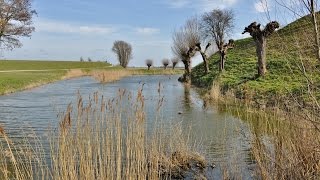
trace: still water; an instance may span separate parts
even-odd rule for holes
[[[137,76],[129,77],[113,83],[102,84],[89,77],[80,78],[62,81],[43,86],[33,89],[0,97],[0,123],[11,137],[18,139],[22,137],[22,132],[28,132],[32,129],[39,136],[45,137],[48,132],[48,127],[57,125],[59,120],[58,114],[64,111],[69,103],[76,102],[78,92],[86,99],[95,92],[97,92],[107,98],[111,98],[116,97],[119,89],[124,89],[134,95],[137,93],[138,89],[143,87],[143,93],[145,100],[147,123],[152,123],[156,118],[160,118],[169,124],[176,123],[181,123],[183,127],[189,127],[191,136],[194,141],[200,144],[201,150],[206,156],[209,162],[215,164],[216,166],[212,173],[212,177],[222,177],[223,170],[236,170],[241,179],[254,179],[254,165],[250,153],[250,143],[249,139],[250,131],[248,125],[243,121],[226,112],[220,111],[216,106],[208,106],[199,95],[196,89],[186,87],[177,81],[179,76],[175,75],[171,76]],[[159,114],[156,112],[158,101],[164,96],[164,101]]]

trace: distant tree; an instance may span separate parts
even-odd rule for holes
[[[153,64],[153,60],[151,59],[147,59],[146,62],[146,64],[148,68],[149,71],[150,69],[150,68]]]
[[[84,60],[82,56],[80,58],[80,62],[84,62]]]
[[[177,58],[172,58],[171,61],[172,65],[172,69],[175,69],[176,65],[179,63],[179,59]]]
[[[18,38],[21,37],[31,37],[31,33],[36,29],[32,25],[32,17],[37,14],[35,10],[32,9],[31,4],[31,0],[0,0],[0,46],[6,49],[12,49],[21,47],[22,45]]]
[[[229,43],[225,44],[226,37],[232,30],[234,26],[234,14],[232,10],[226,10],[214,9],[213,11],[206,13],[202,16],[201,26],[202,34],[203,38],[208,40],[210,41],[214,41],[219,51],[220,55],[220,71],[224,70],[225,58],[226,58],[227,50],[231,47],[228,47]]]
[[[253,38],[255,42],[256,46],[256,52],[258,59],[258,76],[263,76],[265,75],[267,71],[266,64],[266,53],[267,39],[278,27],[279,29],[279,24],[277,21],[273,21],[269,23],[268,23],[264,29],[262,31],[260,27],[262,25],[255,22],[251,23],[248,27],[247,26],[242,34],[249,33]]]
[[[116,53],[119,62],[122,67],[126,68],[129,62],[132,57],[132,46],[128,43],[124,41],[115,41],[112,50],[115,54]]]
[[[92,60],[89,56],[88,58],[88,62],[92,62]]]
[[[168,66],[170,61],[168,60],[170,59],[166,59],[166,58],[162,60],[162,63],[164,67],[164,69],[167,69],[167,65]]]

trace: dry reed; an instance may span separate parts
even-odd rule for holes
[[[79,94],[77,104],[69,105],[65,113],[61,116],[61,120],[57,129],[50,131],[49,141],[50,145],[50,152],[47,160],[43,155],[44,153],[40,142],[36,141],[35,145],[26,139],[24,146],[27,145],[25,149],[21,149],[17,144],[14,144],[6,134],[3,128],[0,129],[1,137],[4,141],[0,140],[0,178],[5,180],[10,179],[58,179],[63,180],[84,179],[161,179],[182,178],[191,173],[195,176],[199,176],[201,170],[205,169],[207,165],[205,160],[200,154],[196,153],[190,148],[180,125],[174,125],[170,128],[164,128],[164,125],[158,119],[153,127],[148,127],[146,116],[144,109],[145,104],[142,90],[139,90],[138,94],[135,98],[124,90],[119,90],[117,98],[108,100],[96,93],[85,102]]]

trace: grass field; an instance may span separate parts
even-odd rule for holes
[[[55,81],[60,80],[66,73],[66,71],[51,71],[49,72],[24,72],[4,73],[0,73],[0,95],[1,95],[14,92],[19,91],[44,84]]]
[[[92,68],[96,68],[94,69],[101,68],[105,68],[110,66],[112,65],[104,62],[87,62],[67,61],[34,61],[14,60],[0,60],[0,71],[15,70],[48,70],[63,69],[67,69]]]
[[[148,71],[146,68],[132,68],[124,69],[118,66],[112,68],[110,64],[102,62],[82,62],[60,61],[28,61],[6,60],[0,60],[0,95],[2,95],[27,89],[63,79],[82,76],[85,75],[97,75],[97,72],[109,71],[114,72],[119,71],[126,76],[135,75],[149,75],[172,74],[182,74],[183,71],[181,69],[173,70],[169,69],[165,70],[161,68],[155,68]],[[120,76],[116,75],[114,80],[125,76]],[[127,71],[124,73],[122,72]]]
[[[37,86],[55,81],[60,80],[66,75],[69,70],[74,69],[82,69],[85,71],[89,71],[95,69],[104,69],[111,66],[111,65],[107,63],[97,62],[83,62],[61,61],[35,61],[13,60],[0,60],[0,91],[0,95],[14,92],[19,91]],[[38,71],[42,69],[44,71]],[[7,71],[5,72],[1,72],[2,71]]]

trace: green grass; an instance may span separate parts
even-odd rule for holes
[[[235,41],[235,49],[229,50],[224,73],[219,73],[219,55],[215,54],[211,57],[209,65],[211,72],[206,76],[203,69],[203,64],[198,65],[193,69],[192,76],[192,83],[198,86],[210,88],[214,82],[219,84],[223,93],[227,91],[233,91],[238,98],[245,98],[250,96],[250,98],[267,101],[274,101],[276,97],[289,97],[293,95],[305,100],[308,98],[307,92],[308,88],[306,79],[299,67],[302,61],[304,63],[308,76],[319,89],[320,79],[318,67],[319,63],[315,57],[315,52],[313,48],[312,24],[309,17],[305,17],[290,24],[276,32],[268,39],[267,48],[267,66],[268,72],[265,77],[255,78],[257,73],[257,60],[253,38],[242,39]],[[320,97],[318,90],[315,95]]]
[[[17,60],[0,60],[0,71],[9,70],[45,70],[66,69],[70,69],[91,68],[103,68],[108,67],[112,64],[110,64],[103,62],[87,62],[67,61],[37,61]]]
[[[73,69],[82,69],[87,72],[96,69],[103,69],[108,67],[112,64],[101,62],[87,62],[65,61],[38,61],[16,60],[0,60],[0,71],[14,71],[12,72],[0,72],[0,95],[19,91],[36,86],[56,81],[61,80],[64,75],[66,75],[67,71]],[[30,72],[16,71],[14,70],[49,70],[47,71],[34,71]]]
[[[65,75],[66,71],[51,71],[49,72],[26,72],[4,73],[0,73],[0,95],[1,95],[13,92],[20,91],[32,86],[40,85],[59,80],[61,79],[61,77]]]

